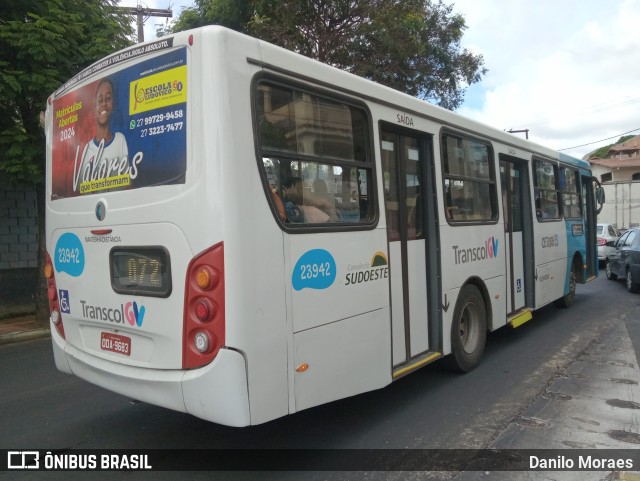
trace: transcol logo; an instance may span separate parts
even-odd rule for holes
[[[460,249],[458,245],[451,246],[454,252],[455,265],[462,264],[495,258],[498,254],[498,247],[499,241],[493,236],[489,238],[480,246]]]
[[[145,309],[144,305],[140,305],[135,301],[131,301],[121,305],[117,308],[106,307],[90,305],[85,300],[80,300],[82,311],[82,316],[89,319],[115,323],[120,324],[127,322],[132,326],[141,327],[145,314]]]

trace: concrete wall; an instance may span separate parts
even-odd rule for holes
[[[37,209],[35,188],[28,186],[13,186],[0,176],[0,317],[13,314],[33,311],[33,297],[37,283],[37,277],[40,270],[37,265],[38,241]]]
[[[602,210],[597,219],[599,223],[610,223],[621,229],[640,226],[640,181],[628,181],[626,182],[614,182],[602,184],[605,192],[605,203]]]
[[[592,170],[593,176],[602,181],[602,174],[612,173],[612,182],[627,181],[632,180],[633,175],[640,173],[640,167],[628,167],[611,169],[610,167],[606,167],[596,164],[592,164]]]

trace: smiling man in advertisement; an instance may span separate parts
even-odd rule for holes
[[[85,145],[76,177],[74,168],[74,190],[78,189],[78,180],[81,194],[92,190],[101,190],[100,185],[105,189],[112,189],[123,186],[128,186],[135,175],[131,174],[129,167],[127,142],[123,134],[119,132],[112,132],[110,128],[110,121],[113,111],[113,98],[114,92],[112,80],[105,78],[99,81],[95,99],[95,107],[94,111],[96,123],[96,135]],[[104,179],[105,182],[95,182],[99,179]]]
[[[52,200],[56,199],[159,185],[184,183],[186,167],[186,112],[187,102],[186,49],[178,49],[116,72],[105,75],[54,100],[54,132],[52,154]]]

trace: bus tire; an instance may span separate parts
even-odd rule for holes
[[[448,366],[455,371],[464,372],[469,372],[479,364],[485,348],[487,325],[485,304],[482,294],[476,286],[470,284],[463,287],[458,297],[451,328],[451,342],[452,352],[447,358]]]
[[[555,306],[562,308],[566,308],[570,307],[573,303],[575,299],[575,295],[577,279],[576,269],[572,267],[570,274],[569,283],[569,289],[568,293],[554,302]]]

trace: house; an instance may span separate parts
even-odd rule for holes
[[[592,166],[592,171],[594,176],[603,183],[609,182],[640,181],[640,135],[611,147],[604,158],[597,157],[588,159]]]
[[[598,216],[598,222],[611,224],[623,230],[629,227],[634,227],[640,225],[640,136],[636,136],[622,143],[611,147],[603,158],[594,158],[590,159],[593,175],[601,182],[604,189],[606,200],[602,210]]]

